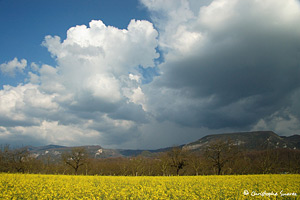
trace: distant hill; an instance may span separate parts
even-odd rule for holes
[[[199,151],[203,150],[206,146],[217,140],[222,140],[226,141],[229,140],[240,147],[240,149],[249,150],[261,150],[268,149],[281,148],[300,149],[300,135],[295,135],[287,137],[285,136],[279,136],[275,133],[271,131],[258,131],[254,132],[246,132],[228,133],[222,134],[208,135],[194,142],[185,145],[179,146],[186,149],[195,151]],[[90,146],[83,146],[87,151],[91,158],[101,158],[124,157],[128,157],[142,155],[140,156],[150,157],[158,153],[170,150],[172,147],[153,150],[146,150],[112,149],[106,149],[98,145],[94,145]],[[55,161],[59,160],[61,158],[61,154],[66,151],[70,151],[72,147],[61,146],[57,145],[46,145],[48,146],[33,147],[29,145],[28,149],[33,157]]]
[[[34,151],[44,151],[54,149],[58,149],[67,148],[64,146],[56,145],[52,145],[52,144],[50,145],[37,147],[29,146],[28,149],[33,152]]]
[[[106,149],[98,145],[93,145],[89,146],[83,146],[87,151],[89,155],[89,157],[94,158],[103,158],[124,157],[129,157],[136,156],[140,155],[146,157],[152,157],[152,156],[157,154],[157,153],[169,150],[171,148],[166,148],[154,150],[142,150],[120,149]],[[55,145],[48,145],[46,146],[35,147],[29,146],[27,148],[33,157],[41,159],[46,159],[52,161],[56,161],[60,159],[61,158],[61,154],[66,151],[70,151],[74,147],[70,147]]]
[[[49,159],[55,161],[59,159],[60,159],[62,153],[67,151],[71,151],[72,147],[61,146],[55,145],[46,145],[48,146],[32,147],[28,147],[29,150],[33,157],[40,158],[44,158]],[[125,156],[121,154],[119,150],[109,149],[103,149],[101,146],[97,145],[93,145],[89,146],[81,146],[85,148],[91,158],[101,158],[116,157],[120,157]]]
[[[191,150],[202,150],[214,141],[219,140],[227,141],[230,140],[233,144],[238,146],[242,149],[247,150],[260,150],[280,148],[300,149],[300,135],[295,135],[287,137],[285,136],[279,136],[275,133],[271,131],[257,131],[253,132],[242,132],[230,133],[210,135],[204,137],[194,142],[184,145],[183,148]]]

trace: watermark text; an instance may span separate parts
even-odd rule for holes
[[[297,193],[293,192],[285,192],[282,190],[279,192],[272,192],[274,191],[269,192],[265,191],[261,192],[257,192],[255,191],[249,192],[248,190],[244,190],[243,194],[246,196],[250,195],[251,196],[263,196],[261,197],[266,196],[266,197],[277,196],[295,196],[293,197],[297,196]]]

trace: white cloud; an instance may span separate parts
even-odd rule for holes
[[[153,12],[152,18],[154,22],[160,33],[159,40],[160,47],[165,51],[165,53],[169,51],[174,52],[174,50],[183,51],[187,51],[192,44],[197,40],[198,40],[201,35],[191,30],[189,26],[189,21],[195,19],[194,13],[190,10],[190,6],[189,1],[185,0],[142,0],[141,2],[151,11]]]
[[[39,108],[44,109],[50,111],[56,110],[59,107],[57,103],[53,102],[54,97],[55,99],[55,94],[49,95],[40,92],[35,86],[30,86],[26,85],[23,87],[27,87],[25,91],[24,89],[23,96],[23,101],[27,108],[27,106],[28,106],[32,108]]]
[[[91,92],[94,97],[103,99],[108,102],[116,102],[120,100],[121,100],[121,96],[120,89],[119,81],[113,76],[111,75],[101,74],[97,74],[94,76],[89,77],[86,83],[86,88],[91,91]]]
[[[83,25],[70,28],[67,33],[67,38],[62,42],[58,36],[47,36],[43,44],[56,59],[58,64],[56,68],[44,64],[39,71],[41,82],[41,90],[48,92],[54,92],[60,94],[59,98],[67,94],[71,97],[68,109],[89,109],[93,106],[105,112],[111,112],[121,106],[125,106],[124,102],[142,103],[141,96],[142,92],[138,85],[139,81],[133,84],[139,76],[138,67],[154,67],[154,61],[159,55],[156,51],[158,34],[151,23],[147,21],[133,20],[130,22],[127,29],[120,29],[111,26],[107,26],[101,21],[94,20],[89,23],[89,27]],[[136,95],[135,100],[122,91],[134,91],[131,93]],[[137,100],[137,92],[139,92],[139,100]],[[131,76],[127,74],[136,74]]]
[[[35,84],[39,84],[40,82],[40,78],[37,74],[30,72],[28,72],[29,80],[30,83]]]
[[[88,144],[99,144],[109,147],[146,148],[168,146],[195,140],[207,134],[259,128],[276,130],[280,134],[291,134],[300,128],[296,125],[299,121],[298,102],[300,83],[299,79],[300,11],[299,1],[293,0],[268,0],[264,1],[246,0],[140,0],[151,12],[153,24],[143,20],[132,20],[126,30],[106,25],[100,20],[92,20],[88,26],[82,25],[71,27],[63,41],[57,36],[46,36],[43,44],[57,62],[57,66],[31,64],[26,83],[15,87],[5,86],[0,92],[0,138],[12,141],[19,137],[35,143],[55,143],[67,145]],[[24,71],[27,61],[15,59],[1,65],[1,72],[11,74]],[[143,76],[147,71],[138,68],[156,68],[161,73],[150,83],[142,84]],[[159,57],[157,47],[162,53],[163,63],[156,66],[155,60]]]
[[[142,78],[138,75],[135,75],[130,73],[129,75],[129,79],[132,80],[137,81],[135,82],[140,83],[141,79]]]
[[[52,93],[62,93],[66,92],[64,84],[64,80],[62,78],[59,74],[58,68],[53,67],[49,65],[43,64],[45,65],[42,65],[38,72],[39,72],[40,76],[40,89],[44,92],[51,94]]]
[[[0,65],[0,69],[2,72],[11,76],[14,76],[16,72],[20,72],[22,73],[27,65],[27,60],[23,59],[19,61],[17,58],[14,58],[14,59],[6,63],[4,63]]]
[[[146,67],[150,66],[154,66],[153,60],[159,56],[155,49],[157,45],[156,37],[159,35],[150,22],[137,20],[132,20],[128,26],[128,29],[121,30],[114,27],[104,25],[102,21],[98,21],[92,20],[89,25],[89,28],[83,25],[70,28],[67,33],[67,39],[61,43],[59,37],[55,36],[56,37],[47,36],[43,44],[47,47],[50,52],[57,58],[60,65],[67,64],[68,59],[72,58],[79,62],[87,62],[89,69],[93,68],[93,70],[88,73],[105,71],[120,75],[121,74],[126,73],[139,65]]]
[[[0,137],[6,137],[11,136],[9,140],[13,143],[28,142],[35,142],[38,144],[58,144],[72,146],[76,146],[84,144],[98,144],[97,141],[100,141],[101,135],[100,133],[94,130],[91,130],[86,127],[81,127],[77,125],[62,125],[57,122],[59,121],[42,121],[39,125],[33,126],[26,126],[28,127],[21,126],[17,126],[7,129]],[[24,137],[24,140],[19,140]],[[18,137],[12,137],[16,135]]]
[[[41,115],[45,116],[51,113],[56,113],[60,106],[54,102],[55,94],[50,95],[44,94],[40,92],[37,85],[29,84],[25,85],[19,85],[15,87],[9,86],[4,86],[3,90],[0,90],[0,115],[1,113],[0,121],[2,126],[14,126],[22,124],[26,126],[39,123]]]
[[[115,27],[104,25],[102,21],[92,20],[88,27],[84,25],[72,27],[68,30],[66,39],[62,42],[58,36],[46,36],[43,44],[57,61],[57,66],[31,64],[32,71],[28,73],[27,84],[15,87],[7,86],[0,93],[2,101],[0,105],[4,115],[0,121],[3,126],[10,127],[9,132],[32,138],[36,134],[36,138],[51,143],[69,144],[71,143],[78,144],[81,142],[94,143],[98,137],[107,144],[120,144],[136,136],[135,134],[127,135],[134,132],[138,124],[146,121],[146,114],[142,107],[145,102],[144,94],[140,86],[141,75],[137,67],[155,67],[154,61],[159,55],[156,51],[158,34],[151,23],[147,21],[132,20],[129,24],[127,29],[119,29]],[[90,132],[96,138],[89,137]],[[118,136],[120,141],[115,141]]]
[[[126,95],[128,97],[129,101],[142,106],[144,111],[147,111],[146,103],[146,99],[145,95],[142,90],[141,87],[138,86],[137,88],[127,88],[123,89],[124,95]]]
[[[33,71],[38,71],[39,69],[39,65],[34,62],[32,62],[30,66]]]
[[[291,114],[289,110],[285,110],[283,111],[277,111],[271,115],[263,119],[261,119],[253,126],[252,130],[271,130],[275,132],[280,133],[287,136],[291,135],[298,134],[298,130],[300,129],[300,120],[295,115]]]
[[[8,86],[4,86],[0,93],[1,98],[0,99],[0,112],[2,117],[6,117],[11,119],[14,120],[25,120],[25,117],[23,113],[19,111],[19,108],[23,106],[24,105],[22,101],[22,95],[25,89],[26,88],[24,88],[20,86],[13,88],[15,87]]]
[[[58,64],[58,71],[64,86],[68,91],[77,92],[83,90],[91,90],[93,96],[98,97],[102,96],[107,99],[110,94],[112,102],[117,102],[114,100],[122,98],[118,87],[122,87],[122,77],[127,76],[129,72],[135,72],[138,66],[148,67],[154,66],[154,59],[159,56],[155,49],[157,46],[157,33],[152,24],[146,21],[132,20],[126,29],[122,30],[114,27],[104,25],[102,21],[96,21],[92,20],[87,28],[85,25],[70,28],[67,33],[67,38],[61,42],[59,37],[46,36],[44,43],[43,43],[57,60]]]

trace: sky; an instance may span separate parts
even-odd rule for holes
[[[271,130],[282,136],[288,136],[300,133],[300,0],[128,0],[124,1],[114,0],[0,0],[0,144],[9,144],[17,146],[31,145],[36,146],[51,144],[71,146],[88,145],[100,145],[107,148],[153,149],[189,143],[209,134],[214,134],[243,131]]]

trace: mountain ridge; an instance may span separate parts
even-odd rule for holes
[[[300,149],[300,135],[286,136],[278,136],[275,132],[271,131],[253,131],[251,132],[243,132],[227,133],[211,135],[204,136],[204,137],[194,142],[184,145],[184,148],[191,150],[202,150],[214,140],[227,140],[231,141],[235,145],[240,146],[240,148],[247,150],[263,150],[268,149],[281,148]]]
[[[300,135],[284,136],[280,136],[272,131],[253,131],[251,132],[245,132],[223,133],[219,134],[207,135],[193,142],[179,146],[180,147],[188,150],[197,151],[202,151],[212,142],[216,140],[229,140],[242,149],[247,150],[261,150],[279,148],[300,149]],[[100,145],[87,145],[79,147],[85,147],[90,157],[96,158],[125,157],[140,156],[138,155],[149,157],[155,154],[169,150],[173,147],[169,147],[151,150],[137,149],[108,149],[104,148]],[[27,148],[33,156],[37,158],[38,157],[50,156],[55,160],[64,152],[70,150],[75,147],[70,147],[58,145],[51,144],[46,146],[34,147],[31,146]]]

